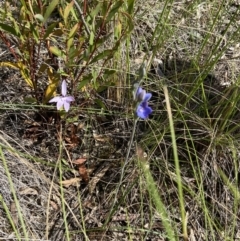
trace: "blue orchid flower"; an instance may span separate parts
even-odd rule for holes
[[[56,102],[57,104],[57,110],[60,110],[63,106],[65,110],[67,112],[68,112],[70,108],[70,104],[73,100],[74,102],[74,97],[72,96],[66,96],[67,94],[67,85],[65,80],[63,80],[62,85],[62,90],[61,88],[62,96],[58,96],[53,98],[49,101],[51,103]]]
[[[147,119],[152,112],[153,111],[151,107],[148,106],[148,102],[152,96],[152,94],[150,93],[146,93],[146,91],[140,87],[138,87],[135,98],[138,103],[138,105],[136,109],[136,113],[138,117],[143,119]]]

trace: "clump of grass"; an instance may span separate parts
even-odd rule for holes
[[[211,24],[206,25],[199,21],[199,27],[193,30],[205,32],[201,41],[195,41],[195,51],[199,51],[195,56],[191,52],[192,47],[181,42],[181,49],[185,50],[186,54],[175,50],[174,56],[166,60],[162,70],[166,76],[166,80],[159,79],[168,84],[172,104],[173,122],[175,129],[175,138],[169,126],[165,109],[165,104],[161,104],[159,111],[160,115],[156,114],[151,124],[151,130],[146,144],[146,140],[141,141],[147,149],[151,144],[150,155],[153,169],[157,175],[164,177],[166,189],[162,184],[159,188],[165,193],[169,188],[168,180],[175,184],[170,188],[176,191],[172,198],[179,201],[179,215],[188,214],[188,222],[193,224],[187,224],[187,231],[196,230],[196,225],[204,234],[204,239],[211,240],[227,239],[234,240],[235,234],[234,230],[239,224],[235,218],[237,214],[234,202],[234,197],[231,193],[231,186],[226,185],[219,171],[223,168],[233,183],[238,179],[238,166],[235,153],[239,151],[237,132],[239,126],[237,122],[239,100],[236,94],[238,90],[238,79],[231,80],[235,82],[229,87],[220,86],[221,79],[216,80],[213,76],[215,66],[223,57],[229,47],[236,44],[236,40],[239,36],[239,29],[234,27],[237,15],[233,14],[224,29],[224,33],[229,36],[229,42],[222,47],[222,39],[219,35],[215,44],[211,40],[219,33],[212,30],[221,28],[229,7],[224,4],[217,6],[210,2],[208,6],[211,13],[207,16],[212,19]],[[184,34],[182,30],[193,31],[185,18],[185,26],[177,25],[181,30],[175,29],[171,24],[174,34],[179,33],[179,35],[173,35],[173,40],[178,36],[179,42]],[[192,6],[191,15],[196,11],[200,11],[204,6],[194,2]],[[182,233],[186,239],[185,221],[183,217],[178,227],[182,227]],[[175,212],[174,201],[168,197],[165,205],[171,204],[169,209]],[[190,213],[194,206],[198,210],[195,215]],[[183,195],[178,187],[181,182],[183,186]],[[198,232],[194,231],[194,237],[201,239]],[[151,85],[161,87],[157,81]],[[234,228],[229,224],[234,220]],[[176,139],[177,147],[173,145]],[[176,55],[183,55],[185,59]],[[179,159],[179,166],[175,163]],[[237,30],[232,32],[233,27]],[[172,40],[166,39],[167,43]],[[208,51],[208,55],[203,54]],[[227,197],[231,204],[227,202]],[[224,193],[225,199],[221,194]]]

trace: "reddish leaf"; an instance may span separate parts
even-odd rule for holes
[[[80,175],[85,182],[88,183],[89,179],[89,176],[86,168],[84,163],[85,163],[87,159],[85,158],[80,158],[74,161],[72,161],[72,163],[78,165],[78,170]]]
[[[79,173],[83,180],[87,183],[89,182],[89,178],[87,170],[84,164],[80,164],[82,165],[79,165]]]

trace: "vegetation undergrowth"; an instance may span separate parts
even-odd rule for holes
[[[0,103],[0,181],[2,189],[0,195],[0,238],[22,240],[188,240],[238,240],[240,236],[239,203],[239,96],[240,49],[239,4],[235,1],[195,1],[149,0],[145,1],[127,0],[80,1],[76,0],[44,0],[18,1],[10,0],[1,2],[0,15],[1,78]]]

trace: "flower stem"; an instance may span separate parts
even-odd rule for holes
[[[105,224],[107,224],[111,217],[114,211],[114,207],[118,199],[118,194],[122,183],[125,170],[127,165],[129,161],[129,157],[131,149],[135,134],[137,121],[138,121],[138,118],[135,117],[134,121],[133,128],[131,135],[129,144],[127,152],[125,159],[125,161],[121,169],[121,174],[118,186],[116,188],[114,200],[112,206],[110,210],[111,210],[109,215],[107,219],[106,220]]]
[[[120,187],[122,183],[123,178],[125,170],[125,169],[129,160],[129,157],[133,141],[135,133],[136,127],[136,125],[138,120],[136,117],[134,121],[133,130],[131,136],[130,141],[127,152],[125,159],[125,161],[122,167],[121,172],[120,180],[116,190],[114,201],[113,205],[114,204],[115,205],[117,198]]]

